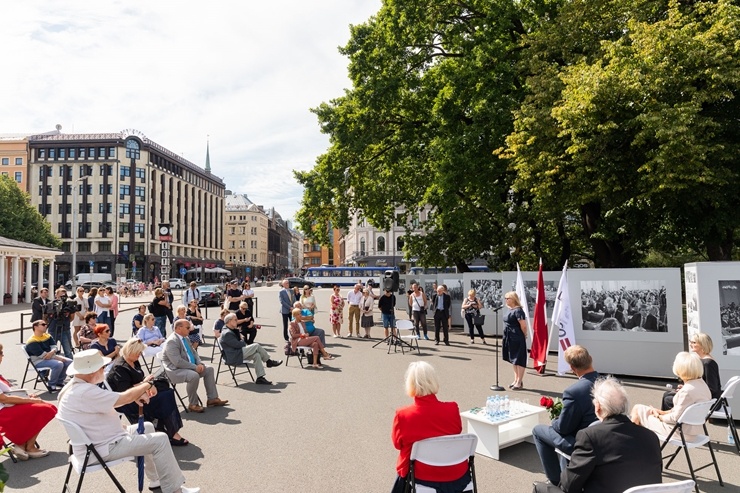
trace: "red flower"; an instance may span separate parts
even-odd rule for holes
[[[542,396],[540,400],[540,405],[542,406],[546,406],[547,402],[547,397],[543,396]]]

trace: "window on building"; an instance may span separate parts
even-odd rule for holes
[[[134,213],[140,216],[144,216],[145,214],[145,208],[143,204],[139,204],[134,206]]]
[[[380,252],[385,252],[385,239],[383,236],[379,236],[377,239],[377,251]]]
[[[46,149],[38,149],[37,152],[38,159],[45,159],[46,157]]]
[[[401,251],[403,250],[404,246],[404,241],[403,237],[398,237],[396,241],[396,250],[400,252]]]
[[[46,190],[46,194],[47,196],[51,196],[52,194],[52,187],[51,185],[47,185]]]
[[[145,248],[145,244],[142,242],[137,242],[135,243],[134,244],[134,248],[133,252],[136,254],[144,254]]]
[[[112,223],[110,222],[99,222],[99,232],[104,233],[111,233],[112,231]]]
[[[9,158],[5,157],[6,158],[2,158],[2,165],[9,165]]]
[[[235,244],[237,243],[233,240],[229,242],[229,248],[233,249],[236,248]]]
[[[230,234],[233,235],[235,234],[235,227],[230,227]]]
[[[257,235],[257,229],[256,227],[252,227],[251,230],[251,234],[253,235]]]
[[[100,203],[99,206],[99,213],[112,213],[112,208],[113,204],[111,203]]]
[[[18,165],[23,165],[23,158],[19,157],[16,157],[15,160],[15,164]]]
[[[119,232],[121,236],[125,233],[127,233],[130,231],[129,227],[129,223],[119,223]]]
[[[80,148],[79,151],[79,158],[81,159],[85,159],[86,155],[86,148]]]
[[[72,205],[70,204],[60,204],[62,203],[58,204],[58,213],[61,214],[71,214],[72,210]]]
[[[119,213],[122,214],[129,214],[130,212],[130,204],[124,203],[120,204],[119,205]]]
[[[146,177],[146,170],[143,168],[136,168],[135,171],[135,176],[141,180],[141,182],[144,182]]]
[[[78,248],[78,252],[90,252],[91,250],[91,243],[85,242],[78,242],[77,245]]]
[[[144,236],[145,226],[143,223],[135,223],[134,226],[134,233],[139,235],[143,237]]]
[[[129,177],[131,173],[131,169],[130,166],[121,166],[120,169],[120,175],[122,178],[125,177]]]
[[[322,259],[313,257],[313,258],[309,259],[311,260],[311,265],[319,265],[321,264],[321,260]]]
[[[397,214],[396,215],[396,226],[399,227],[404,227],[405,225],[403,214],[399,213]]]
[[[256,249],[257,247],[257,242],[258,241],[254,240],[252,241],[251,242],[251,248]]]
[[[123,198],[130,195],[130,186],[128,185],[123,185],[119,186],[119,193],[121,198]]]
[[[239,248],[243,249],[246,248],[246,240],[240,240],[239,244]]]
[[[21,183],[23,180],[23,173],[21,172],[15,172],[14,174],[15,180],[17,183]]]
[[[364,238],[363,238],[361,239],[360,240],[360,255],[364,256],[366,253],[366,242]]]
[[[140,159],[140,145],[138,141],[134,139],[128,139],[125,144],[126,148],[126,157],[130,159]]]
[[[67,151],[69,151],[69,158],[72,159],[76,159],[77,149],[78,148],[71,148]]]
[[[66,148],[61,148],[58,150],[59,158],[60,159],[66,159]]]
[[[256,263],[257,261],[257,254],[251,254],[251,262]]]
[[[67,253],[69,253],[71,250],[71,243],[67,242],[64,242],[62,246],[61,250]]]
[[[135,195],[138,197],[145,198],[145,187],[141,187],[137,186],[136,188],[135,186]]]
[[[99,242],[98,245],[98,251],[101,252],[111,252],[112,242]]]
[[[110,158],[114,158],[116,154],[115,152],[115,148],[113,147],[108,147],[108,157]]]
[[[49,160],[50,159],[55,159],[56,157],[56,149],[52,148],[51,147],[48,151]]]

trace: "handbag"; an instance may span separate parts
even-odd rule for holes
[[[158,392],[160,391],[164,391],[170,389],[170,386],[168,381],[166,377],[162,376],[161,376],[154,379],[153,380],[154,385]]]
[[[474,325],[480,325],[480,326],[484,325],[485,321],[485,315],[480,315],[482,314],[478,313],[477,314],[473,316],[473,321]]]

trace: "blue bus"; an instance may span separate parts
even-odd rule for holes
[[[304,276],[305,280],[313,282],[317,287],[322,286],[327,287],[336,284],[342,286],[352,286],[358,283],[365,284],[368,280],[372,280],[374,285],[380,286],[383,278],[386,277],[386,272],[391,273],[398,270],[398,267],[358,267],[336,266],[322,266],[320,267],[308,267]]]

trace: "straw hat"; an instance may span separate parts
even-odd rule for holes
[[[103,356],[97,349],[89,349],[76,353],[74,356],[72,364],[68,367],[67,372],[69,376],[80,374],[92,374],[104,366],[110,363],[111,359]]]

